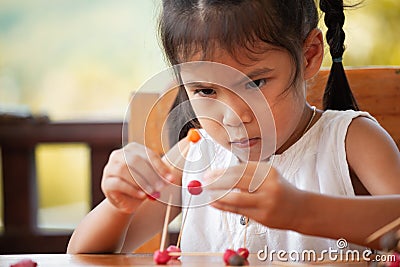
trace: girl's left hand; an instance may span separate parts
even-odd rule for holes
[[[248,217],[268,227],[280,229],[294,230],[298,228],[301,220],[301,214],[304,204],[305,192],[296,188],[284,179],[277,170],[268,163],[264,162],[249,162],[231,167],[225,170],[216,170],[210,171],[203,177],[206,184],[205,189],[210,191],[211,194],[221,195],[221,191],[226,192],[233,188],[240,190],[233,190],[211,203],[212,206],[219,209],[243,215]]]

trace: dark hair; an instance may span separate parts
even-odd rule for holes
[[[347,109],[359,110],[357,103],[351,91],[342,63],[342,59],[345,48],[344,44],[345,34],[343,27],[345,19],[344,10],[344,5],[343,0],[320,0],[320,8],[325,14],[324,20],[328,30],[326,34],[326,39],[330,49],[330,54],[332,58],[332,65],[323,97],[323,106],[324,110],[330,109],[339,110],[349,110]]]
[[[243,0],[163,0],[163,9],[159,23],[159,32],[166,57],[171,65],[182,63],[190,59],[195,53],[200,54],[202,59],[206,60],[212,57],[213,49],[216,45],[229,52],[234,58],[238,50],[244,47],[250,52],[257,54],[263,52],[263,48],[256,43],[261,41],[288,51],[294,64],[291,84],[297,82],[301,74],[301,66],[303,62],[302,53],[303,44],[311,30],[316,28],[319,20],[317,8],[314,0],[279,0],[273,1],[253,0],[249,1]],[[332,57],[342,56],[344,35],[341,22],[344,18],[343,11],[343,1],[333,0],[320,0],[321,9],[326,13],[325,20],[328,26],[328,42],[331,48]],[[346,80],[342,64],[334,63],[324,99],[336,99],[337,81],[340,88]],[[199,127],[199,122],[195,119],[188,121],[181,118],[181,124],[173,128],[185,129],[179,133],[179,140],[186,135],[186,129],[192,127]],[[183,86],[181,86],[172,109],[188,99]],[[192,109],[181,111],[190,117],[195,118],[194,113]],[[328,108],[337,108],[331,105],[331,101],[327,100]],[[176,125],[180,118],[172,118]]]

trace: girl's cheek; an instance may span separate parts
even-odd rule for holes
[[[221,123],[214,121],[216,120],[203,119],[199,119],[199,121],[202,127],[208,134],[212,138],[218,143],[227,149],[231,149],[228,145],[228,135],[225,129]]]
[[[215,99],[209,98],[195,98],[190,100],[192,106],[197,118],[200,120],[205,121],[211,121],[215,122],[222,123],[222,118],[224,105],[222,102]]]

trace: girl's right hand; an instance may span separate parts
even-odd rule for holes
[[[146,199],[146,195],[154,191],[159,191],[167,184],[162,178],[172,181],[172,176],[171,169],[162,160],[160,156],[153,151],[146,147],[137,143],[131,143],[122,148],[114,151],[110,155],[109,160],[104,169],[101,185],[102,190],[106,197],[109,203],[121,212],[129,214],[133,213],[142,202]]]

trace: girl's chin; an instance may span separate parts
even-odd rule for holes
[[[242,151],[238,151],[232,150],[233,154],[238,157],[241,162],[254,161],[265,161],[269,159],[271,155],[266,156],[261,154],[258,150],[258,152],[254,151],[248,151],[246,152]]]

